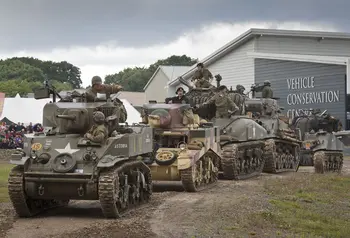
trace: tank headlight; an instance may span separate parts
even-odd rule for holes
[[[187,148],[187,144],[185,143],[183,143],[179,145],[179,147],[181,150],[185,150]]]

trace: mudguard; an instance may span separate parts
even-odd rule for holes
[[[26,163],[30,158],[28,156],[22,157],[21,155],[15,154],[16,155],[11,155],[10,164],[19,165],[25,165]]]
[[[110,155],[104,155],[101,160],[98,162],[97,167],[98,168],[106,168],[113,167],[115,164],[120,162],[123,161],[129,160],[129,158],[127,157],[118,157]]]

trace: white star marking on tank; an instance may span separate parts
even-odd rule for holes
[[[80,150],[78,149],[72,149],[70,143],[68,143],[64,149],[55,149],[57,152],[61,154],[61,153],[65,153],[72,154]]]

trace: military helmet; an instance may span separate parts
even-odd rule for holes
[[[224,85],[222,85],[217,88],[219,92],[220,91],[221,91],[225,89],[228,90],[226,86]]]
[[[271,85],[270,81],[269,80],[265,80],[264,83],[264,85]]]
[[[239,89],[245,90],[245,87],[244,86],[239,84],[239,85],[236,86],[236,90],[241,90]]]
[[[91,81],[92,86],[93,85],[98,84],[102,84],[102,80],[101,77],[97,76],[94,76]]]
[[[100,111],[95,111],[93,114],[93,120],[97,123],[103,123],[105,121],[105,117],[104,113],[103,113]]]

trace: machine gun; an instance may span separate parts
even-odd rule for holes
[[[62,101],[62,98],[58,93],[54,86],[49,83],[48,79],[45,79],[44,84],[44,86],[34,91],[34,98],[37,99],[50,98],[50,95],[53,95],[53,102],[56,102],[56,97],[60,98]]]

